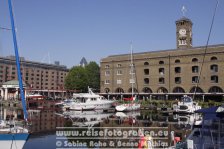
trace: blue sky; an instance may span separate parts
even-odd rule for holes
[[[65,65],[69,68],[79,63],[82,57],[86,57],[87,61],[95,61],[99,64],[101,59],[110,55],[130,53],[130,43],[132,40],[134,53],[141,52],[171,49],[176,49],[176,30],[175,21],[183,16],[181,10],[183,5],[187,8],[186,16],[192,20],[193,24],[193,46],[204,46],[206,43],[214,9],[216,4],[216,0],[124,0],[13,0],[19,48],[20,55],[29,60],[50,63],[58,60],[61,64]],[[224,44],[224,1],[220,0],[209,44]],[[0,56],[14,55],[13,47],[12,36],[10,31],[0,30]],[[0,0],[0,26],[10,28],[9,14],[7,0]]]

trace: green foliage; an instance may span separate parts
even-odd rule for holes
[[[90,62],[85,68],[86,70],[88,82],[88,86],[94,89],[99,92],[100,88],[100,69],[97,63],[95,62]]]
[[[81,92],[87,92],[88,90],[88,86],[94,89],[99,90],[100,86],[100,70],[98,64],[94,62],[90,62],[86,67],[76,66],[72,68],[71,68],[68,74],[65,79],[65,88],[71,90],[78,90]]]

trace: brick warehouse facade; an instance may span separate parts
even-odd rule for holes
[[[21,65],[21,69],[22,77],[23,81],[27,84],[28,88],[35,90],[63,90],[64,88],[64,81],[67,74],[69,70],[68,70],[66,66],[60,65],[59,62],[55,62],[55,64],[49,64],[30,61],[25,60],[22,56],[20,59]],[[0,86],[5,82],[12,80],[17,80],[17,72],[16,68],[15,57],[13,56],[10,56],[6,57],[0,57]]]
[[[216,45],[208,45],[205,55],[206,46],[198,47],[192,47],[192,26],[193,24],[190,19],[184,17],[176,21],[176,37],[177,49],[165,50],[148,52],[138,53],[134,53],[133,57],[135,69],[135,91],[143,95],[156,94],[177,94],[182,95],[180,94],[194,93],[198,82],[199,81],[196,93],[206,95],[223,95],[224,85],[224,44]],[[130,71],[130,54],[126,54],[122,55],[114,55],[101,59],[101,93],[108,94],[131,93],[131,85],[129,82],[131,78]]]

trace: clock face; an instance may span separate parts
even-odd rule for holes
[[[180,29],[179,32],[180,35],[186,35],[186,29]]]

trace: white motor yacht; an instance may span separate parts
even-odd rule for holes
[[[72,99],[68,99],[63,102],[63,105],[65,109],[78,110],[78,111],[91,110],[97,110],[99,109],[104,110],[110,108],[115,101],[113,100],[109,100],[104,97],[99,95],[92,92],[91,88],[88,88],[88,93],[85,93],[73,94],[73,98]]]
[[[183,97],[182,97],[180,102],[178,102],[178,104],[173,105],[173,108],[174,112],[181,113],[194,113],[194,111],[201,109],[201,106],[198,105],[198,103],[192,101],[194,100],[190,97],[186,95]]]

